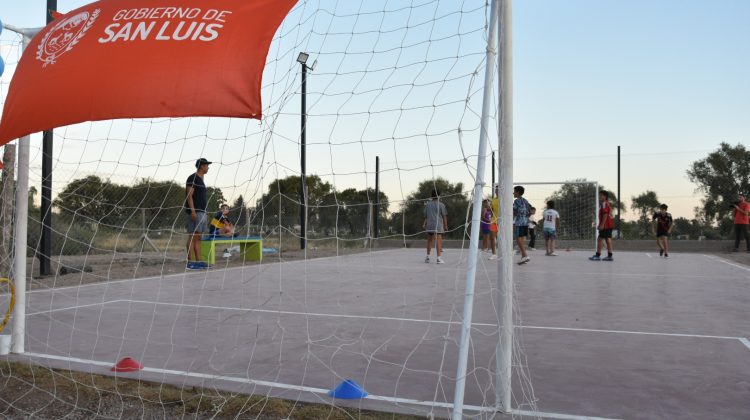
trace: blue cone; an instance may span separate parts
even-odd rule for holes
[[[354,380],[350,379],[346,379],[333,390],[329,391],[328,396],[338,399],[360,399],[368,396],[368,393],[358,384]]]

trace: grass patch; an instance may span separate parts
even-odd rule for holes
[[[190,386],[180,387],[152,382],[56,369],[5,360],[0,362],[0,413],[4,418],[17,419],[32,417],[41,419],[114,417],[119,418],[173,418],[178,417],[207,418],[316,419],[364,419],[369,420],[392,419],[404,420],[422,418],[418,417],[368,411],[322,404],[310,404],[256,395],[246,395]]]

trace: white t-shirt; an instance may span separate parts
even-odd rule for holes
[[[543,217],[544,221],[543,228],[546,229],[556,229],[556,221],[560,218],[559,214],[556,210],[552,209],[546,209],[543,213]]]

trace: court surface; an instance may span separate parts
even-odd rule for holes
[[[424,264],[424,250],[397,249],[279,264],[275,263],[166,276],[29,292],[26,355],[15,357],[50,366],[110,374],[109,368],[120,358],[131,356],[147,366],[143,371],[118,375],[178,384],[188,384],[316,402],[332,401],[324,393],[346,378],[356,379],[372,396],[362,400],[344,403],[365,408],[446,416],[452,400],[464,288],[466,251],[447,249],[444,265]],[[561,418],[663,418],[730,419],[747,418],[750,408],[750,306],[750,269],[710,255],[675,254],[666,260],[653,253],[617,252],[615,262],[589,262],[587,251],[562,252],[555,258],[536,250],[530,264],[515,268],[517,338],[525,371],[516,367],[514,377],[515,415]],[[466,393],[467,415],[482,406],[491,408],[494,402],[492,383],[497,328],[491,300],[498,266],[483,256],[478,265],[472,337]],[[531,389],[522,385],[522,372],[529,376],[537,406],[528,405]]]

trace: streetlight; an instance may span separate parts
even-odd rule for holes
[[[306,122],[307,117],[306,104],[306,95],[307,69],[314,70],[317,60],[314,61],[312,66],[307,66],[307,62],[309,58],[309,54],[304,52],[300,52],[297,58],[297,62],[301,63],[301,154],[301,169],[300,208],[300,248],[305,250],[306,242],[306,223],[307,219],[306,208],[307,199],[306,186]]]

